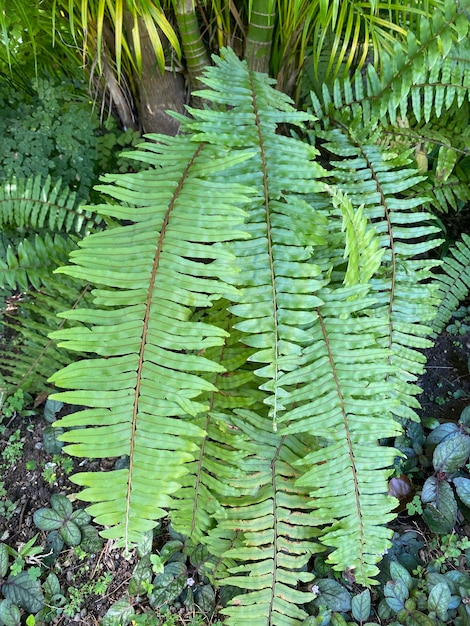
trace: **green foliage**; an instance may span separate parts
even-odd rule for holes
[[[169,527],[170,539],[163,544],[157,555],[150,552],[152,542],[138,547],[140,559],[137,563],[124,596],[110,607],[103,620],[103,624],[111,624],[119,622],[122,626],[132,623],[141,624],[155,624],[170,623],[173,614],[169,611],[182,612],[186,615],[194,615],[194,623],[201,625],[212,618],[215,611],[216,595],[214,587],[207,578],[212,558],[203,546],[195,544]],[[153,610],[140,614],[135,613],[135,599],[140,598],[141,604],[143,595]],[[146,535],[152,539],[152,531]],[[193,623],[190,619],[181,623]],[[174,616],[175,624],[180,623]]]
[[[128,156],[147,166],[131,173],[107,175],[97,189],[111,199],[95,209],[113,227],[84,237],[54,275],[91,283],[89,306],[74,306],[59,315],[71,325],[50,334],[63,347],[80,355],[49,380],[65,390],[53,398],[84,408],[53,423],[70,454],[91,458],[122,457],[129,462],[105,473],[82,472],[73,477],[104,535],[129,550],[169,514],[173,527],[211,555],[196,598],[180,543],[169,544],[158,556],[145,553],[132,581],[133,593],[146,593],[155,614],[177,602],[211,605],[213,582],[234,591],[222,610],[228,626],[248,621],[255,625],[343,624],[350,615],[361,622],[370,618],[370,595],[350,594],[343,581],[377,588],[387,568],[379,619],[408,624],[465,617],[465,593],[439,579],[414,580],[410,569],[393,563],[392,531],[386,524],[394,518],[397,500],[387,493],[387,481],[398,465],[402,476],[411,465],[405,438],[411,439],[412,453],[434,442],[433,475],[427,477],[421,493],[422,515],[433,531],[447,535],[470,504],[465,466],[470,454],[466,416],[454,433],[433,431],[425,443],[417,422],[417,380],[425,368],[423,354],[442,293],[432,257],[440,229],[429,208],[442,211],[461,206],[468,196],[468,181],[461,172],[468,110],[468,3],[447,2],[431,21],[420,19],[419,38],[409,34],[406,51],[397,45],[380,75],[372,67],[312,97],[314,115],[296,111],[266,76],[252,72],[227,48],[202,78],[208,88],[198,94],[214,106],[180,119],[183,131],[175,139],[155,134]],[[40,525],[75,546],[80,531],[70,505],[53,502],[53,508],[35,513]],[[107,617],[127,623],[134,613],[128,596]],[[454,181],[459,192],[434,193],[434,187]],[[464,271],[468,261],[463,244],[454,269]],[[328,169],[320,167],[320,157],[328,157]]]
[[[420,185],[413,186],[413,195],[423,194],[428,197],[432,210],[439,211],[461,208],[469,200],[467,138],[469,123],[469,105],[467,96],[470,85],[468,70],[470,46],[467,34],[469,22],[466,12],[469,3],[446,1],[444,12],[436,11],[432,20],[420,17],[419,40],[413,32],[408,32],[406,49],[397,42],[392,53],[383,55],[383,70],[379,74],[373,65],[368,65],[365,73],[358,72],[334,83],[333,88],[324,86],[321,95],[312,95],[313,111],[325,127],[355,127],[366,128],[370,138],[376,131],[375,142],[386,146],[402,155],[413,148],[419,160],[420,173],[426,174]]]
[[[221,107],[192,113],[193,119],[181,118],[183,131],[176,139],[154,135],[133,155],[151,167],[133,174],[107,176],[99,189],[113,200],[98,207],[101,216],[124,220],[124,225],[87,237],[59,272],[95,283],[93,308],[69,310],[62,315],[78,325],[52,334],[62,347],[97,355],[76,361],[50,378],[57,386],[71,389],[53,397],[86,408],[58,421],[56,426],[72,429],[60,436],[70,454],[95,458],[128,456],[130,467],[100,474],[82,473],[73,477],[97,522],[107,527],[102,534],[130,547],[169,510],[175,529],[203,544],[216,559],[210,576],[241,591],[223,610],[229,624],[237,624],[248,614],[252,623],[301,624],[311,595],[304,589],[314,581],[306,566],[311,555],[327,549],[327,563],[365,586],[376,583],[377,563],[389,548],[392,532],[383,525],[394,517],[396,502],[385,490],[398,451],[383,444],[400,434],[402,420],[416,420],[417,376],[423,372],[424,358],[418,349],[431,345],[427,339],[438,300],[431,270],[437,263],[425,257],[438,243],[427,196],[417,192],[422,182],[411,150],[399,151],[381,141],[379,117],[388,111],[393,121],[404,97],[372,112],[359,103],[333,114],[331,102],[315,104],[319,122],[294,110],[286,97],[272,89],[266,76],[250,72],[228,49],[202,79],[210,88],[198,94]],[[312,142],[319,140],[331,156],[328,172],[319,167],[315,147],[275,132],[281,123],[297,128],[307,121]],[[164,595],[154,595],[155,606],[182,593],[182,566],[155,562],[163,571]],[[444,15],[438,34],[430,29],[428,55],[451,19]],[[410,94],[410,83],[400,80],[400,91]]]
[[[442,273],[438,275],[439,284],[440,290],[441,302],[433,324],[433,328],[434,334],[439,333],[444,327],[450,319],[454,311],[456,311],[460,302],[465,299],[470,291],[470,237],[462,232],[462,239],[455,244],[450,250],[444,261],[442,268]]]
[[[84,510],[80,509],[74,511],[71,502],[66,496],[59,494],[53,494],[51,498],[51,508],[41,508],[35,511],[33,518],[36,526],[43,531],[57,531],[60,537],[66,545],[73,546],[78,546],[82,541],[85,532],[91,518]]]
[[[76,191],[80,198],[87,198],[92,183],[95,177],[94,169],[97,156],[97,143],[94,130],[97,125],[89,102],[85,101],[72,84],[62,83],[47,77],[42,77],[33,81],[30,96],[24,91],[12,89],[8,82],[4,82],[0,95],[0,131],[2,138],[0,153],[0,183],[16,178],[27,179],[38,176],[45,178],[50,175],[54,181],[62,180],[63,184]]]
[[[431,530],[436,533],[447,534],[452,531],[457,521],[458,508],[470,508],[470,477],[466,468],[470,452],[470,440],[468,424],[470,413],[466,408],[457,423],[445,423],[438,426],[428,435],[426,443],[432,453],[432,462],[435,473],[426,479],[421,492],[421,500],[423,504],[423,518]],[[458,502],[463,503],[464,507],[458,505]]]
[[[117,127],[115,117],[111,117],[105,121],[97,135],[97,151],[98,155],[97,164],[97,168],[99,172],[115,172],[124,173],[132,170],[138,165],[135,160],[127,158],[122,155],[122,150],[137,146],[141,139],[140,133],[129,128],[124,131],[120,131]]]
[[[44,389],[44,376],[68,362],[67,354],[56,350],[48,335],[52,327],[61,327],[55,314],[66,306],[72,306],[81,301],[86,303],[88,296],[85,282],[59,279],[53,275],[53,270],[67,259],[69,252],[76,247],[79,239],[92,228],[99,228],[100,224],[90,211],[81,210],[75,193],[48,178],[37,178],[7,182],[0,189],[0,221],[2,228],[0,244],[0,292],[10,305],[3,317],[3,326],[11,328],[12,341],[3,333],[2,338],[2,351],[0,362],[3,377],[0,402],[21,385],[22,389],[33,388],[37,390]]]

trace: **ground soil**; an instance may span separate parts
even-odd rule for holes
[[[0,453],[2,452],[11,433],[20,428],[23,451],[22,458],[3,471],[2,481],[7,494],[1,500],[13,502],[16,506],[12,516],[0,515],[0,540],[18,550],[20,546],[39,532],[33,521],[33,513],[41,507],[50,507],[51,494],[60,493],[68,496],[76,508],[83,506],[75,497],[77,488],[58,464],[55,469],[56,479],[52,482],[46,482],[44,469],[48,464],[54,464],[54,455],[46,452],[43,446],[43,430],[47,425],[39,410],[37,416],[24,419],[21,415],[17,415],[9,422],[7,430],[0,439]],[[86,626],[98,625],[111,604],[119,599],[124,595],[137,560],[135,554],[125,560],[121,550],[111,550],[111,543],[105,541],[101,550],[95,554],[80,555],[75,553],[74,549],[65,547],[53,566],[53,571],[58,577],[63,590],[68,590],[72,587],[79,589],[85,584],[107,573],[112,574],[112,580],[105,595],[101,596],[90,594],[85,595],[83,604],[74,616],[61,616],[52,622],[53,625],[77,623]],[[99,462],[83,461],[74,459],[72,473],[91,470],[95,471],[100,468]],[[45,533],[40,530],[36,545],[46,545]],[[36,469],[29,469],[34,465]]]

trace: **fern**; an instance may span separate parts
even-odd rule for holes
[[[417,351],[428,329],[422,321],[433,314],[433,291],[419,296],[433,263],[411,259],[437,245],[428,213],[415,210],[425,199],[412,200],[396,196],[420,183],[408,153],[399,156],[378,148],[359,130],[317,130],[331,152],[342,156],[328,173],[316,163],[317,150],[301,140],[277,134],[277,126],[314,123],[307,114],[294,111],[287,97],[273,89],[267,76],[251,72],[228,49],[203,78],[210,88],[198,94],[221,108],[194,112],[177,138],[153,136],[134,155],[152,167],[136,174],[107,176],[101,189],[113,202],[97,207],[101,217],[125,220],[125,224],[84,238],[59,273],[95,283],[93,309],[76,308],[60,315],[77,326],[51,333],[61,346],[90,354],[53,375],[50,381],[67,390],[53,397],[86,408],[59,421],[70,454],[96,458],[128,455],[130,468],[98,474],[86,472],[73,477],[97,522],[107,527],[102,533],[128,547],[169,511],[175,528],[206,544],[220,563],[213,575],[244,590],[225,610],[228,625],[249,618],[253,624],[301,624],[309,594],[298,588],[313,581],[306,567],[311,555],[327,549],[329,562],[339,571],[348,569],[360,584],[372,585],[378,572],[377,563],[390,544],[391,531],[385,525],[393,516],[395,500],[387,495],[387,482],[397,451],[378,443],[402,432],[392,415],[413,416],[416,389],[412,383],[423,364]]]
[[[136,541],[142,531],[154,527],[156,519],[163,516],[194,464],[205,432],[193,419],[210,407],[197,397],[216,388],[198,373],[222,371],[222,366],[202,355],[206,349],[223,344],[227,332],[212,324],[190,320],[194,308],[209,307],[215,299],[236,293],[226,281],[233,280],[232,257],[221,243],[246,234],[236,228],[242,224],[244,212],[233,207],[233,202],[246,203],[246,190],[239,185],[215,180],[216,172],[250,156],[245,152],[234,155],[208,145],[191,143],[185,136],[174,139],[155,135],[157,143],[145,144],[140,151],[155,167],[139,174],[106,177],[109,185],[101,189],[127,204],[100,206],[100,213],[126,219],[134,223],[87,237],[72,257],[75,264],[60,271],[79,278],[86,278],[106,287],[97,294],[106,306],[90,311],[78,309],[63,315],[90,325],[56,332],[52,335],[68,348],[98,353],[105,358],[75,362],[51,378],[56,385],[76,389],[56,396],[89,408],[60,422],[69,426],[78,424],[91,427],[69,432],[65,438],[74,443],[67,448],[73,454],[97,457],[129,455],[131,468],[102,475],[84,473],[76,476],[74,480],[85,487],[82,498],[96,502],[89,509],[98,522],[110,527],[103,532],[107,537],[120,538],[127,547]],[[109,491],[109,480],[115,485],[116,490]]]
[[[434,337],[444,328],[461,301],[465,299],[470,291],[470,238],[467,234],[462,234],[462,240],[456,242],[444,259],[441,273],[437,275],[439,283],[439,289],[441,301],[434,320],[432,329]]]
[[[72,232],[80,233],[100,225],[96,220],[92,211],[85,211],[77,205],[76,194],[67,187],[62,187],[60,180],[54,183],[49,176],[44,180],[39,176],[27,179],[14,179],[3,184],[0,188],[0,228],[4,231],[10,229],[24,229],[37,232],[45,228],[53,232]]]
[[[77,247],[77,239],[91,228],[100,225],[93,212],[84,210],[78,205],[75,194],[48,179],[42,181],[40,177],[26,180],[13,180],[0,187],[0,224],[2,229],[0,257],[0,290],[6,299],[16,293],[14,314],[6,312],[3,317],[3,325],[11,327],[14,343],[2,336],[0,367],[2,374],[2,391],[9,393],[18,387],[35,391],[48,389],[46,381],[51,374],[70,360],[65,351],[58,351],[48,336],[52,329],[61,327],[64,323],[57,318],[57,313],[81,300],[87,301],[86,283],[60,279],[52,274],[55,268],[67,261],[69,253]]]
[[[331,161],[330,177],[333,183],[340,185],[356,209],[360,207],[375,229],[383,255],[380,269],[370,281],[371,288],[378,298],[373,312],[385,320],[389,328],[385,345],[392,352],[388,360],[397,367],[396,373],[389,371],[395,385],[395,392],[402,401],[394,410],[395,414],[408,419],[417,419],[414,409],[420,406],[412,396],[421,391],[413,383],[423,371],[425,359],[421,352],[415,349],[431,346],[427,338],[438,302],[437,287],[430,279],[437,262],[426,258],[415,259],[417,255],[425,255],[442,241],[434,236],[440,229],[433,221],[433,216],[422,209],[422,205],[428,202],[427,197],[406,193],[419,185],[421,178],[413,167],[410,151],[399,154],[376,145],[375,136],[358,124],[346,126],[341,122],[336,129],[323,130],[319,123],[315,125],[315,132],[312,138],[321,137],[327,150],[338,158]]]
[[[467,152],[469,116],[468,96],[470,84],[470,45],[467,35],[469,23],[467,13],[469,2],[456,2],[447,2],[444,13],[436,12],[432,20],[421,18],[420,39],[409,31],[407,50],[397,43],[393,53],[384,60],[384,68],[379,76],[371,64],[365,73],[358,72],[342,81],[337,80],[331,90],[324,86],[322,99],[312,93],[313,111],[327,128],[330,121],[348,126],[355,119],[367,130],[377,129],[375,141],[397,151],[406,151],[413,148],[425,157],[421,172],[429,172],[425,181],[413,189],[413,193],[427,196],[434,210],[444,211],[459,206],[468,199],[468,178],[465,172],[464,158]]]

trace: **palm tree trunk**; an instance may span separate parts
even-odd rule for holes
[[[175,15],[181,39],[181,44],[186,62],[187,73],[191,89],[199,89],[203,87],[199,80],[200,75],[206,66],[210,64],[210,60],[203,43],[200,29],[196,13],[195,13],[193,0],[175,0]]]
[[[157,132],[170,135],[176,135],[179,129],[179,122],[167,114],[167,110],[184,113],[187,99],[184,79],[181,73],[168,70],[161,72],[158,66],[153,45],[144,22],[139,29],[140,44],[142,59],[142,68],[140,76],[135,77],[138,93],[138,107],[140,124],[144,133],[150,133]],[[124,17],[124,26],[129,34],[134,22],[126,11]],[[160,37],[164,47],[168,45],[166,37],[160,32]],[[132,41],[130,34],[127,40]]]
[[[272,41],[274,26],[276,0],[253,0],[252,8],[248,30],[245,52],[245,58],[251,70],[262,72],[269,73],[269,65],[271,53]]]

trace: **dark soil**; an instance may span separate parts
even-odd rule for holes
[[[3,470],[2,480],[6,493],[0,501],[4,503],[13,502],[15,506],[13,513],[7,516],[0,514],[0,540],[18,550],[20,546],[29,540],[39,532],[36,545],[46,546],[46,533],[38,530],[33,521],[33,513],[41,507],[50,507],[51,494],[60,493],[68,496],[76,508],[84,505],[74,497],[77,487],[71,482],[54,455],[46,452],[43,447],[43,431],[47,424],[41,416],[24,419],[18,415],[10,421],[4,434],[0,439],[0,454],[5,449],[9,436],[19,428],[23,445],[21,458]],[[67,598],[72,589],[80,589],[86,584],[108,573],[113,577],[105,595],[84,594],[83,601],[75,616],[66,616],[62,615],[50,623],[54,625],[79,623],[85,626],[98,625],[111,604],[119,599],[124,595],[136,563],[136,555],[126,560],[120,550],[111,550],[111,543],[104,541],[100,552],[84,555],[66,546],[50,569],[57,575]],[[98,470],[100,464],[96,461],[83,461],[79,459],[73,459],[73,468],[68,474],[86,470]],[[55,473],[55,479],[47,482],[44,475],[47,466]]]
[[[463,335],[455,335],[445,331],[436,339],[434,346],[425,351],[427,362],[425,375],[421,377],[419,384],[424,392],[418,397],[422,408],[421,413],[422,418],[433,417],[442,422],[449,421],[457,421],[463,409],[470,404],[470,376],[468,363],[470,358],[470,333]]]

